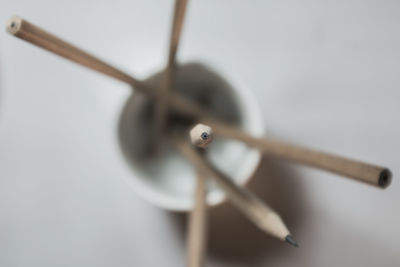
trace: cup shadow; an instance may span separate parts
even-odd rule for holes
[[[218,206],[210,209],[209,218],[208,257],[219,261],[252,264],[259,262],[264,262],[269,259],[279,258],[284,251],[288,249],[293,249],[287,244],[270,236],[265,234],[250,222],[235,209],[228,201]],[[307,200],[304,183],[297,173],[286,163],[281,162],[269,157],[264,156],[262,160],[259,168],[247,186],[253,192],[272,207],[279,213],[294,236],[301,231],[306,212]],[[175,227],[183,246],[186,241],[186,228],[187,214],[177,213],[167,213],[170,221]]]

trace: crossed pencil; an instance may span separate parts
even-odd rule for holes
[[[191,135],[191,143],[189,139],[189,128],[179,135],[174,133],[171,137],[171,141],[180,152],[196,167],[197,179],[196,201],[190,221],[188,257],[188,267],[203,266],[203,262],[205,250],[206,222],[206,178],[214,179],[217,184],[226,194],[228,198],[239,211],[262,230],[275,237],[295,246],[297,245],[280,216],[270,207],[247,189],[236,184],[207,160],[205,149],[212,139],[212,135],[238,140],[271,156],[284,160],[306,165],[328,171],[381,188],[385,188],[390,185],[392,174],[388,168],[362,162],[308,148],[301,147],[264,137],[260,138],[249,135],[237,126],[229,124],[210,114],[199,105],[174,91],[174,78],[176,66],[176,58],[188,0],[176,0],[170,40],[167,64],[163,73],[162,82],[159,88],[150,87],[142,80],[138,79],[48,32],[21,18],[16,16],[11,17],[7,23],[7,31],[17,37],[74,62],[129,84],[136,91],[147,95],[156,103],[154,120],[155,126],[154,143],[157,143],[161,135],[165,132],[168,111],[173,111],[190,118],[200,124],[191,130],[197,132]]]

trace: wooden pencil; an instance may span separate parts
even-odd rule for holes
[[[175,66],[175,62],[177,51],[179,46],[180,38],[183,26],[188,0],[176,0],[175,3],[175,8],[171,33],[170,44],[168,59],[168,66],[173,67]]]
[[[195,192],[195,204],[189,218],[188,245],[188,257],[187,259],[188,267],[199,267],[204,266],[204,261],[206,252],[207,232],[208,216],[206,200],[206,178],[204,174],[198,169],[196,171],[196,180],[197,182]]]
[[[212,128],[207,125],[201,124],[200,123],[196,125],[191,129],[189,134],[192,145],[193,145],[199,148],[204,149],[208,147],[213,140],[213,133]]]
[[[208,123],[213,129],[216,135],[220,135],[228,138],[232,138],[243,142],[262,151],[266,154],[279,158],[293,162],[307,165],[335,173],[372,185],[382,188],[385,188],[391,184],[391,172],[387,168],[370,164],[323,152],[311,149],[293,145],[277,141],[267,138],[259,138],[253,137],[243,132],[241,129],[227,125],[210,121]]]
[[[297,244],[293,239],[289,231],[279,215],[274,210],[264,203],[255,195],[245,188],[237,185],[229,178],[210,163],[197,151],[185,140],[181,138],[173,137],[171,138],[178,149],[184,156],[187,159],[200,169],[210,176],[225,193],[235,207],[245,216],[262,230],[267,233],[292,245],[297,246]]]
[[[160,88],[157,96],[155,100],[156,101],[154,113],[155,128],[154,135],[154,142],[153,142],[156,146],[159,141],[166,124],[168,113],[168,99],[172,88],[174,84],[176,63],[176,55],[178,50],[185,14],[187,4],[188,0],[176,0],[175,3],[174,15],[172,21],[172,25],[169,48],[167,64],[164,72],[162,76],[162,80]]]
[[[92,69],[127,83],[135,87],[138,87],[138,80],[132,77],[126,73],[116,68],[79,48],[78,48],[48,32],[17,16],[13,16],[8,20],[6,29],[11,34],[19,38],[29,42],[35,45],[65,58]]]
[[[208,216],[206,198],[206,194],[207,190],[206,185],[206,181],[207,177],[201,169],[196,168],[197,183],[195,193],[195,204],[190,216],[189,220],[188,243],[188,250],[187,267],[200,267],[204,266],[204,262],[206,251]],[[196,146],[201,153],[206,153],[205,148],[212,142],[212,134],[209,130],[210,127],[203,125],[196,125],[190,132],[192,145]],[[208,145],[204,145],[206,141]]]
[[[56,36],[31,23],[24,19],[17,16],[13,16],[7,21],[6,30],[12,35],[39,47],[76,63],[89,68],[126,83],[132,86],[140,92],[148,95],[154,98],[158,97],[158,89],[150,87],[144,82],[116,68],[100,59]],[[171,96],[167,100],[169,105],[176,111],[189,117],[197,117],[201,114],[207,113],[199,106],[183,97],[175,92],[171,92]]]
[[[253,137],[237,127],[226,124],[210,115],[208,111],[198,105],[175,92],[171,92],[167,100],[169,107],[175,111],[187,116],[203,122],[213,127],[218,135],[239,140],[264,152],[273,156],[329,171],[349,177],[381,188],[385,188],[390,185],[392,176],[390,170],[384,167],[373,165],[310,149],[304,148],[265,138],[259,138]],[[15,36],[61,56],[82,65],[127,83],[131,85],[140,92],[147,94],[154,99],[158,95],[156,90],[148,86],[142,81],[135,78],[78,48],[19,17],[14,16],[7,22],[7,31]]]
[[[170,100],[171,108],[175,110],[192,116],[212,128],[216,135],[241,141],[248,145],[257,149],[268,155],[292,162],[309,166],[338,174],[382,189],[386,188],[391,184],[392,174],[388,168],[351,159],[345,157],[324,152],[309,148],[294,145],[265,137],[254,137],[245,132],[237,126],[227,124],[217,118],[213,118],[208,112],[194,103],[187,102],[181,95],[174,95]]]

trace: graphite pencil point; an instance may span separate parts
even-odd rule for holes
[[[287,235],[285,239],[285,241],[293,246],[298,248],[299,246],[296,241],[295,241],[291,235]]]

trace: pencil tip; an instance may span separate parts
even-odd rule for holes
[[[296,241],[295,241],[291,235],[287,235],[285,239],[285,241],[293,246],[298,248],[299,246]]]

